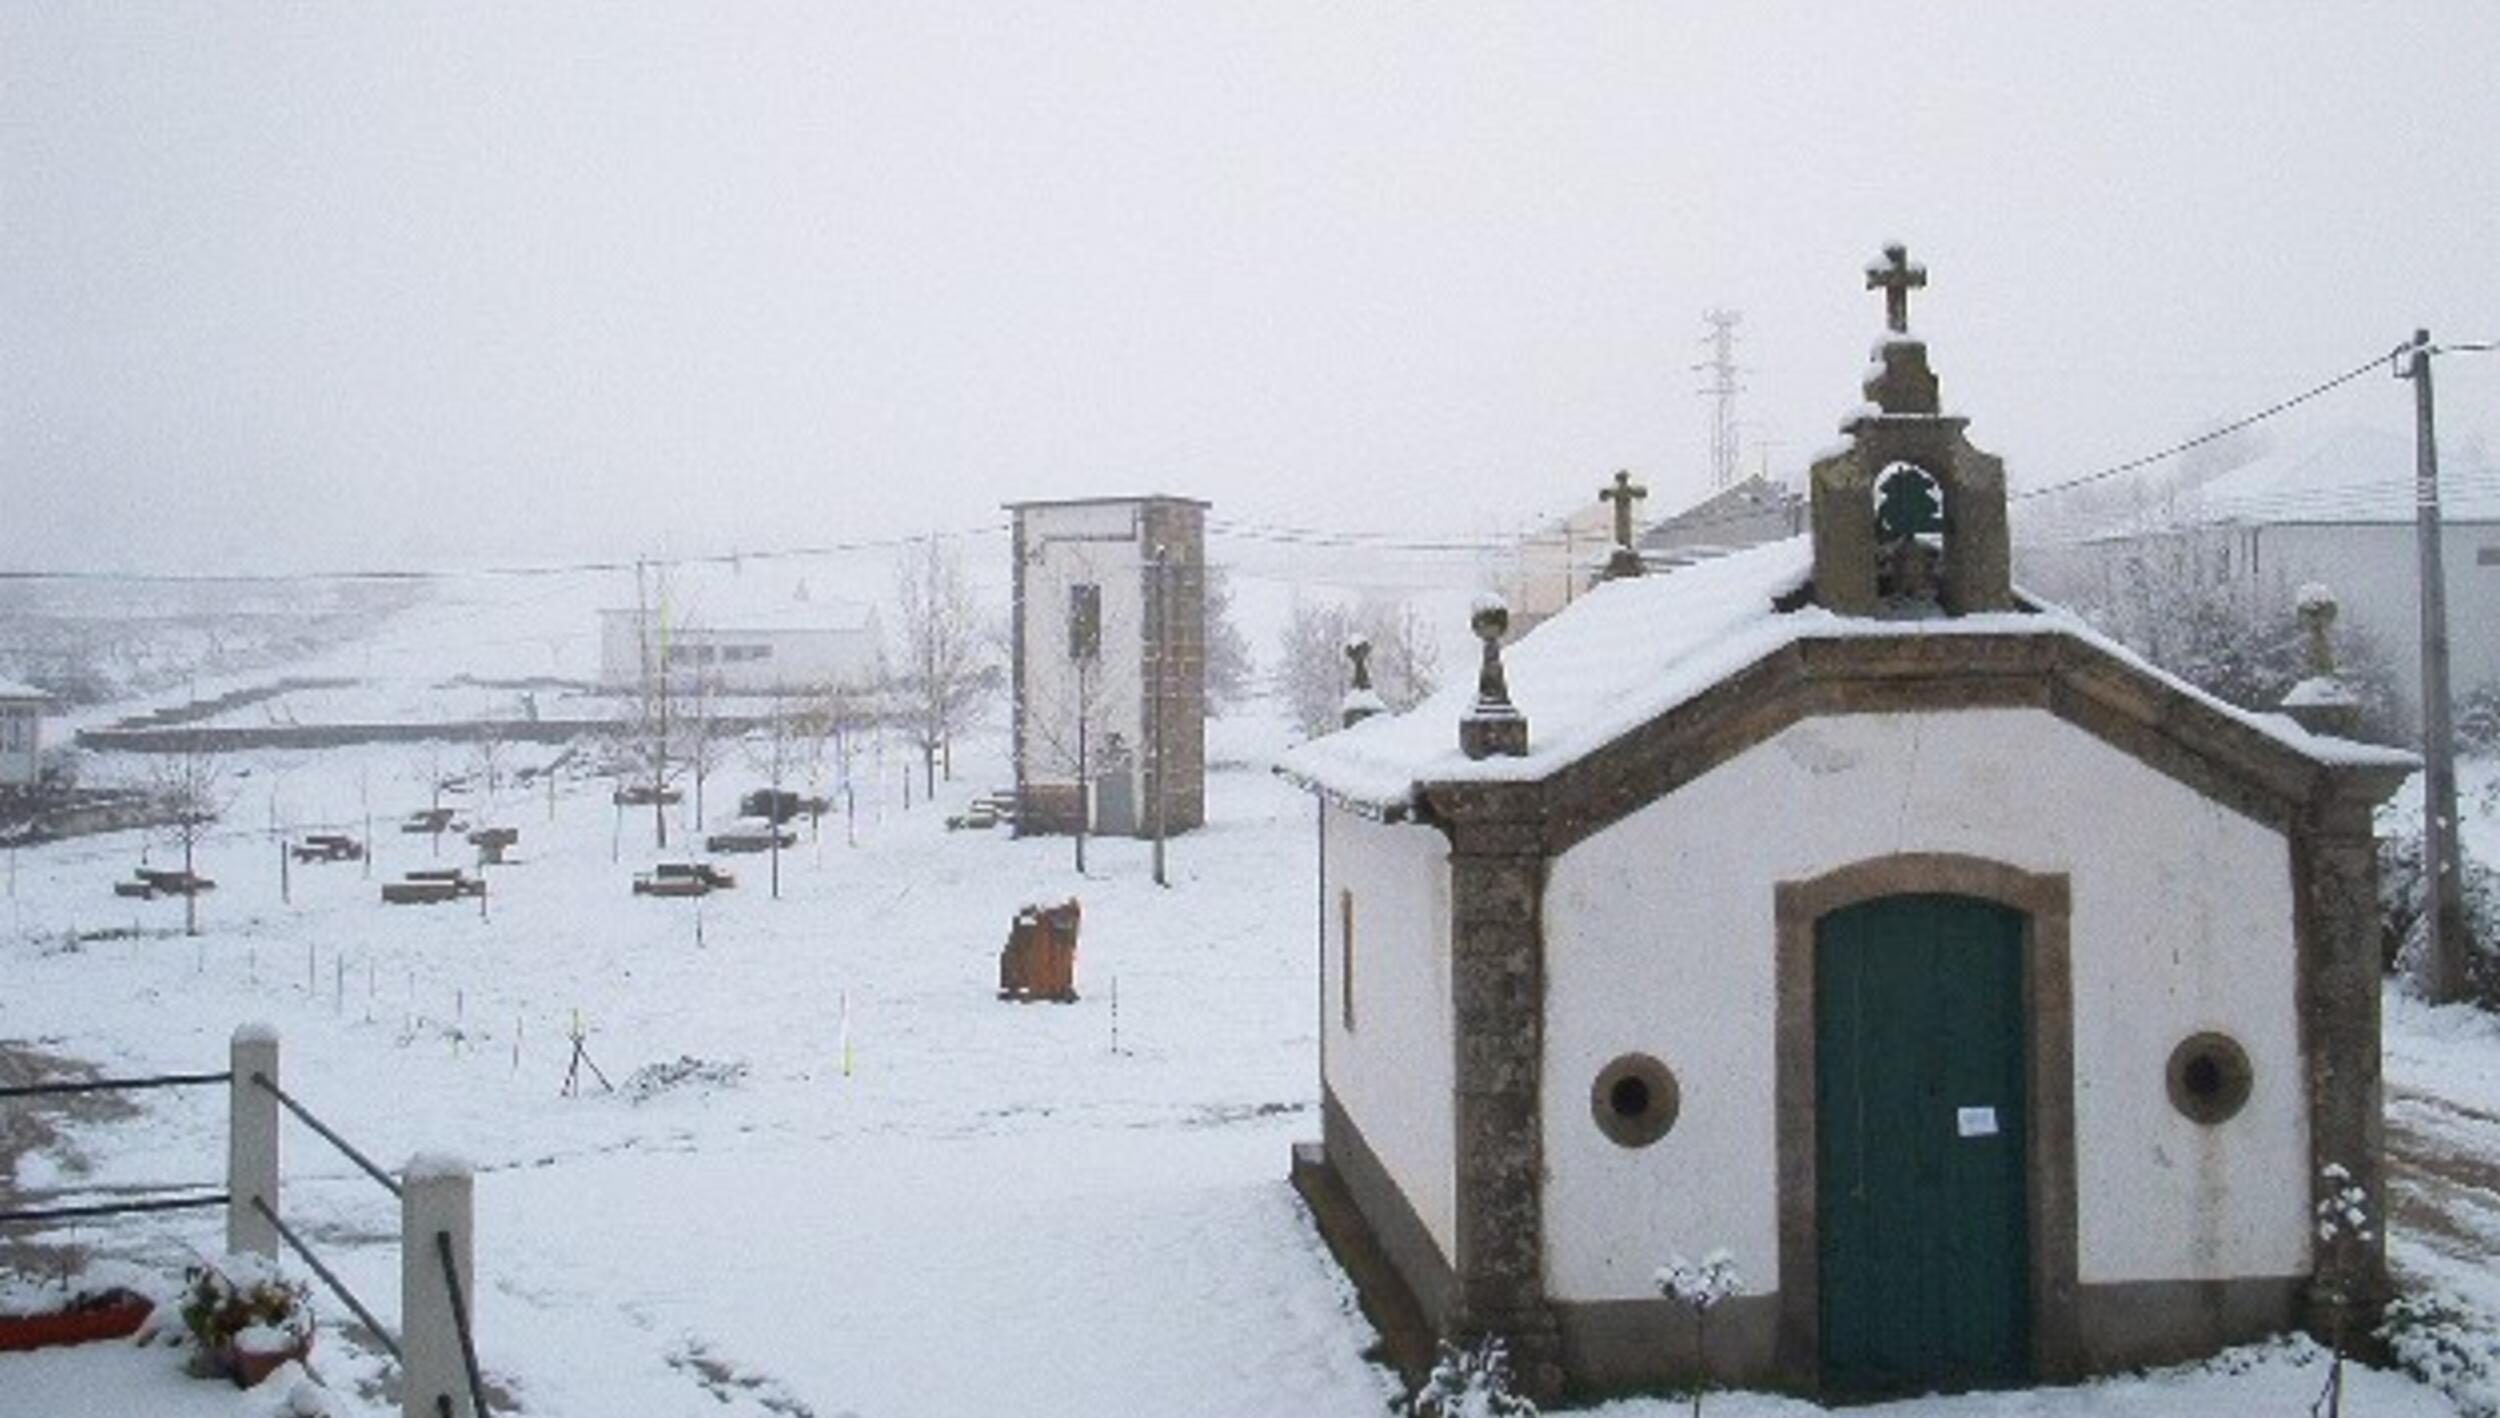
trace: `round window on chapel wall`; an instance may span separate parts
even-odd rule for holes
[[[2227,1034],[2209,1031],[2188,1036],[2172,1050],[2166,1069],[2169,1097],[2179,1112],[2200,1124],[2213,1125],[2229,1120],[2246,1104],[2253,1082],[2253,1068],[2243,1047]]]
[[[1626,1148],[1644,1147],[1664,1137],[1674,1124],[1680,1109],[1680,1091],[1674,1075],[1660,1060],[1646,1054],[1632,1053],[1617,1057],[1598,1072],[1591,1089],[1591,1108],[1596,1125],[1609,1139]]]

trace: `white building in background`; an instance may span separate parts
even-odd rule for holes
[[[40,778],[42,716],[52,700],[41,690],[7,678],[0,678],[0,790],[33,786]]]
[[[811,600],[803,596],[730,598],[708,592],[676,606],[659,596],[646,606],[601,610],[601,679],[610,686],[632,686],[663,669],[673,680],[690,675],[730,693],[763,693],[838,685],[871,687],[886,677],[883,632],[874,606],[856,602]]]
[[[2245,590],[2288,606],[2302,584],[2324,583],[2337,597],[2340,624],[2365,634],[2389,662],[2404,723],[2418,728],[2421,642],[2414,443],[2409,435],[2343,427],[2280,447],[2151,503],[2059,508],[2055,500],[2016,528],[2030,586],[2072,604],[2107,604],[2127,585],[2145,583]],[[2449,625],[2452,693],[2460,700],[2477,689],[2500,686],[2500,476],[2477,445],[2459,442],[2444,449],[2442,473],[2442,557]]]

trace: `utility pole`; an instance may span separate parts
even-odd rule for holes
[[[1698,393],[1714,400],[1711,458],[1713,491],[1724,490],[1738,481],[1739,443],[1734,399],[1742,390],[1737,380],[1740,372],[1734,360],[1735,332],[1743,317],[1740,311],[1715,307],[1704,312],[1703,320],[1711,329],[1701,342],[1712,350],[1711,359],[1690,368],[1710,376]]]
[[[2468,945],[2462,903],[2449,675],[2450,659],[2446,614],[2431,357],[2434,352],[2427,330],[2416,330],[2400,375],[2415,385],[2417,440],[2416,502],[2422,648],[2422,717],[2425,770],[2425,923],[2427,982],[2434,1003],[2453,1002],[2467,997],[2466,957]]]

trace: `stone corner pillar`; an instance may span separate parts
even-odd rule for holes
[[[1541,904],[1546,865],[1540,784],[1469,783],[1432,788],[1428,800],[1450,835],[1456,1213],[1452,1311],[1445,1329],[1451,1338],[1498,1335],[1506,1342],[1518,1384],[1533,1397],[1550,1400],[1564,1388],[1559,1324],[1544,1290],[1542,1108],[1544,994]]]
[[[2340,1333],[2348,1343],[2366,1336],[2392,1292],[2386,1262],[2387,1199],[2381,1073],[2381,954],[2372,809],[2401,782],[2402,772],[2329,770],[2320,791],[2300,809],[2292,827],[2301,1046],[2309,1113],[2312,1280],[2303,1321],[2322,1338]],[[2348,1185],[2361,1191],[2368,1220],[2362,1226],[2338,1225],[2332,1238],[2318,1235],[2319,1213]],[[2339,1167],[2348,1180],[2329,1174]]]

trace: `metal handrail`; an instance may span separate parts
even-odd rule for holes
[[[396,1362],[402,1359],[400,1345],[387,1329],[356,1297],[353,1293],[276,1214],[263,1197],[255,1195],[251,1200],[251,1206],[276,1229],[279,1235],[356,1315]]]
[[[200,1209],[229,1204],[230,1194],[221,1192],[193,1196],[7,1211],[0,1211],[0,1224],[65,1220],[125,1214]]]
[[[153,1089],[230,1083],[233,1075],[229,1072],[174,1074],[121,1078],[49,1082],[36,1084],[0,1086],[0,1099],[60,1095],[107,1091],[140,1091]]]
[[[460,1286],[450,1232],[438,1229],[435,1234],[435,1248],[444,1270],[446,1284],[464,1362],[474,1414],[478,1418],[488,1418],[491,1412],[485,1399],[483,1385],[465,1300]],[[438,1395],[438,1413],[448,1408],[447,1400]]]
[[[399,1182],[346,1141],[265,1075],[256,1071],[251,1076],[252,1082],[271,1094],[293,1114],[360,1168],[395,1197],[402,1196],[402,1188]]]

